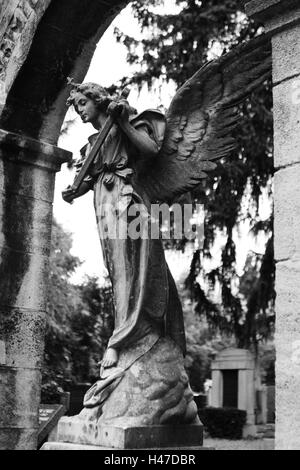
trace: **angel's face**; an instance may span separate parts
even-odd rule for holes
[[[95,102],[91,99],[87,97],[83,94],[79,92],[74,96],[74,107],[76,111],[80,116],[82,120],[84,123],[93,122],[97,121],[97,119],[99,115],[99,110],[97,107]]]

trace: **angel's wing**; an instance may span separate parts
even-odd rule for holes
[[[263,35],[245,44],[240,45],[230,52],[207,64],[203,67],[179,89],[174,98],[166,115],[167,127],[162,149],[152,165],[145,169],[139,179],[152,201],[165,201],[172,202],[176,197],[198,185],[201,179],[207,176],[206,172],[217,167],[213,160],[228,156],[235,148],[236,142],[232,135],[238,120],[237,105],[242,101],[259,85],[271,76],[271,45],[270,40],[267,36]]]

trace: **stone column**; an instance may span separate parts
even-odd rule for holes
[[[246,14],[264,24],[267,32],[272,34],[273,52],[274,112],[275,175],[274,197],[275,201],[275,227],[276,289],[277,294],[276,307],[276,449],[300,449],[300,443],[300,251],[300,7],[299,0],[254,0],[246,4]]]
[[[40,370],[43,356],[45,312],[47,293],[48,259],[49,259],[55,174],[60,168],[61,164],[71,157],[70,153],[56,147],[28,138],[0,130],[0,312],[0,339],[1,349],[0,372],[0,449],[35,449],[37,442],[38,420],[38,410],[40,398]]]
[[[256,405],[255,400],[254,369],[240,369],[238,375],[238,409],[247,411],[247,420],[243,430],[243,435],[244,437],[256,435],[255,409]]]
[[[212,382],[213,384],[211,392],[211,406],[214,407],[222,407],[223,405],[223,381],[222,374],[221,370],[212,370]]]

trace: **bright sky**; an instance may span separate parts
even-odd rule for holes
[[[72,279],[74,283],[81,282],[86,274],[98,276],[101,282],[106,273],[102,258],[100,243],[98,238],[93,203],[93,195],[92,191],[77,200],[71,205],[64,202],[61,197],[61,191],[73,181],[73,174],[64,165],[61,172],[57,175],[54,205],[54,215],[57,221],[68,231],[72,233],[73,239],[72,253],[80,258],[83,263]],[[94,81],[104,86],[108,86],[120,80],[123,76],[130,75],[133,70],[126,62],[127,49],[123,45],[116,42],[113,31],[116,26],[125,33],[139,37],[140,33],[137,21],[133,16],[128,6],[116,19],[101,39],[99,43],[85,81]],[[140,110],[158,107],[162,104],[167,108],[175,92],[175,87],[172,83],[167,85],[160,85],[150,93],[145,86],[139,95],[137,89],[132,89],[128,99],[131,105]],[[73,109],[70,109],[66,117],[68,119],[76,117],[76,122],[71,127],[67,135],[61,137],[58,145],[73,152],[76,158],[79,154],[79,150],[86,142],[88,136],[95,132],[91,124],[83,124]],[[263,247],[262,241],[258,244],[248,237],[249,226],[246,221],[235,235],[237,246],[237,256],[241,271],[249,250],[262,251]],[[174,276],[177,281],[188,273],[191,259],[191,253],[188,249],[185,254],[169,252],[166,253],[167,261]],[[220,244],[216,244],[211,265],[212,269],[220,264]],[[176,11],[174,0],[166,1],[167,11]],[[268,209],[266,205],[266,213],[261,215],[267,217]]]

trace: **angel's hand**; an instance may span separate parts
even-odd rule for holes
[[[72,204],[72,203],[76,196],[76,192],[73,190],[71,186],[69,186],[65,189],[67,190],[62,191],[62,197],[65,202]]]
[[[110,103],[107,110],[108,114],[114,119],[119,122],[123,123],[128,122],[130,106],[127,100],[122,99],[115,102]]]

